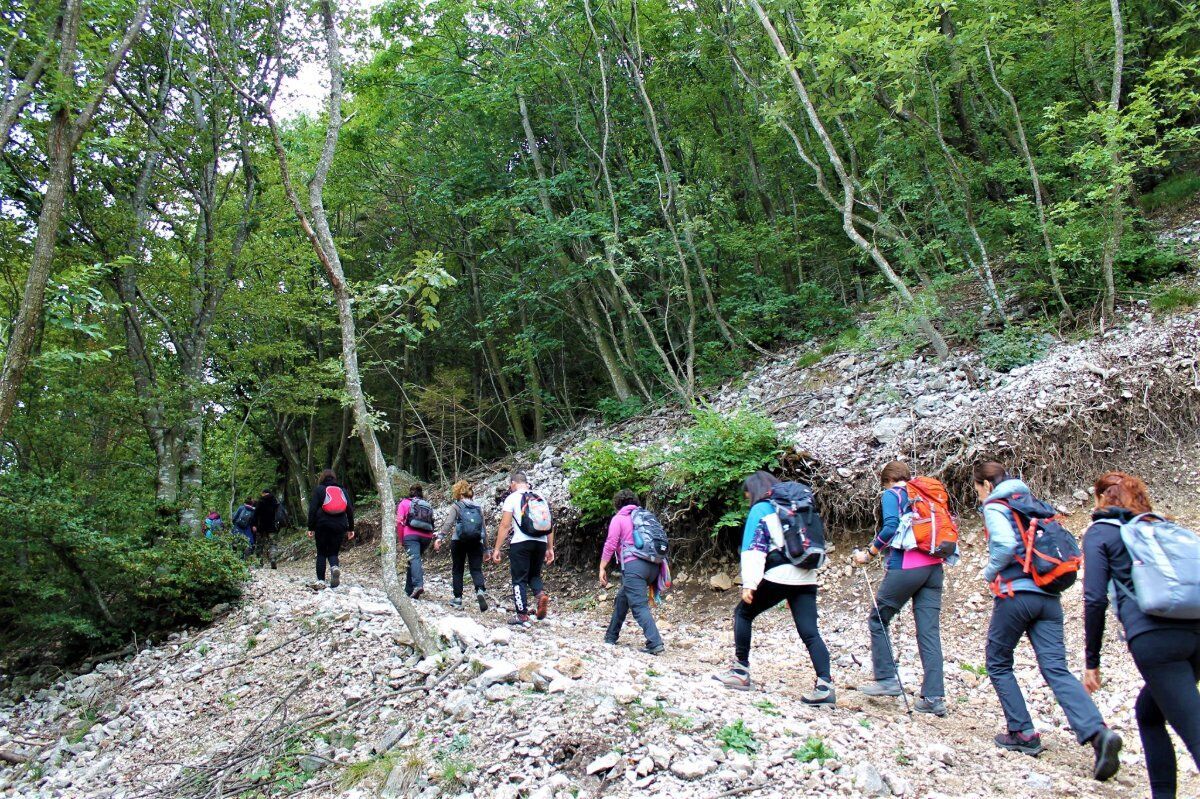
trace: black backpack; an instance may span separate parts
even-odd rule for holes
[[[1006,500],[992,501],[1011,509],[1016,523],[1017,543],[1012,556],[1023,573],[1029,576],[1037,587],[1051,594],[1061,594],[1076,583],[1083,559],[1079,544],[1073,533],[1060,523],[1058,511],[1050,504],[1027,494],[1015,494]],[[1012,596],[1011,586],[1005,586],[1006,581],[998,577],[992,592],[999,596]]]
[[[243,504],[233,514],[232,520],[234,528],[247,529],[253,527],[255,511],[254,508]]]
[[[482,511],[478,505],[460,501],[456,503],[457,513],[456,531],[458,540],[467,543],[481,542],[483,538],[484,525]]]
[[[658,564],[667,559],[668,545],[667,533],[654,513],[646,509],[639,507],[632,512],[631,517],[633,545],[627,550],[639,559]]]
[[[784,546],[778,551],[786,562],[803,569],[818,569],[824,564],[826,556],[824,523],[816,509],[812,489],[803,483],[795,482],[783,482],[773,486],[767,497],[779,518],[783,532]]]

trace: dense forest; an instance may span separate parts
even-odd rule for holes
[[[1180,261],[1155,245],[1149,217],[1200,190],[1200,11],[1175,0],[984,0],[958,3],[794,0],[513,2],[389,0],[369,11],[349,5],[139,0],[20,0],[0,11],[0,243],[3,367],[0,377],[0,572],[7,587],[0,614],[8,654],[28,654],[52,639],[66,656],[128,641],[129,633],[201,618],[214,601],[236,595],[244,565],[202,537],[203,518],[271,485],[299,515],[316,471],[332,465],[361,496],[376,490],[388,464],[432,480],[446,480],[596,412],[613,421],[665,402],[688,404],[788,344],[832,339],[867,347],[899,345],[934,357],[992,337],[1025,338],[1107,324],[1120,303],[1147,295]],[[328,103],[319,114],[299,114],[280,97],[316,73]]]

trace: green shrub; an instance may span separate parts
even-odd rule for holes
[[[1173,210],[1182,207],[1198,195],[1200,195],[1200,174],[1185,173],[1172,176],[1160,183],[1153,189],[1142,196],[1139,200],[1141,207],[1148,213]]]
[[[738,488],[742,480],[754,471],[777,464],[782,448],[773,423],[768,417],[743,409],[726,415],[705,408],[693,412],[694,423],[684,430],[669,456],[668,477],[683,497],[701,507],[712,504],[737,505],[739,498]]]
[[[1150,301],[1152,309],[1156,312],[1166,314],[1188,309],[1200,304],[1200,292],[1190,287],[1178,286],[1171,286],[1156,294]]]
[[[612,514],[612,497],[619,489],[628,488],[641,495],[650,489],[653,483],[653,474],[651,470],[640,465],[640,453],[624,445],[604,440],[589,442],[579,457],[569,460],[566,464],[566,469],[572,476],[568,486],[572,502],[581,512],[581,520],[586,523],[598,521]]]
[[[981,353],[985,365],[996,371],[1007,372],[1039,360],[1049,349],[1053,342],[1053,338],[1046,333],[1035,328],[1018,326],[1011,326],[1002,331],[985,335],[982,340]]]
[[[641,397],[631,396],[623,400],[607,397],[600,399],[596,405],[596,409],[606,423],[613,424],[633,418],[643,410],[645,406]]]
[[[753,733],[745,727],[743,720],[739,719],[723,728],[717,733],[717,740],[722,749],[726,751],[733,750],[748,755],[757,752],[759,747]]]
[[[806,763],[815,761],[819,764],[836,759],[836,753],[826,745],[820,737],[812,736],[807,739],[803,747],[794,751],[793,756],[801,762]],[[869,723],[865,726],[869,727]]]
[[[817,284],[808,282],[798,284],[792,292],[786,292],[781,284],[771,281],[760,281],[755,284],[755,293],[753,297],[738,296],[736,308],[729,319],[733,327],[746,332],[755,343],[766,344],[778,341],[805,341],[839,332],[852,321],[852,310],[836,299],[831,291]]]
[[[240,598],[242,583],[250,576],[247,568],[224,535],[210,539],[181,536],[173,539],[161,541],[155,546],[142,552],[130,565],[133,593],[140,605],[139,611],[148,625],[169,626],[207,622],[211,620],[210,609],[216,604],[234,602]]]

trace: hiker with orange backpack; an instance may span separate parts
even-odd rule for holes
[[[1082,558],[1073,536],[1056,520],[1054,508],[1036,498],[1022,480],[1010,477],[1002,463],[984,460],[973,467],[973,483],[982,507],[990,559],[982,574],[995,598],[987,637],[986,670],[1006,717],[1007,731],[994,739],[998,747],[1037,757],[1044,749],[1013,671],[1015,647],[1027,635],[1034,650],[1041,673],[1062,708],[1080,745],[1091,742],[1094,752],[1093,778],[1103,782],[1118,772],[1122,738],[1108,729],[1097,707],[1067,665],[1060,593],[1074,583]]]
[[[947,491],[938,480],[925,477],[913,478],[910,467],[904,462],[892,461],[881,472],[882,527],[867,550],[855,550],[854,559],[858,565],[866,565],[872,557],[886,550],[885,576],[876,594],[869,618],[874,681],[861,685],[858,689],[869,696],[901,696],[903,692],[888,631],[889,622],[911,600],[924,676],[920,698],[913,705],[913,711],[944,717],[947,713],[940,629],[940,614],[944,581],[944,563],[957,563],[957,524],[949,512]]]

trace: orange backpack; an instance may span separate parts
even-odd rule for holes
[[[934,557],[947,558],[956,552],[959,533],[957,522],[949,508],[949,495],[944,485],[936,478],[920,476],[909,480],[906,484],[912,532],[916,544],[913,548]]]

